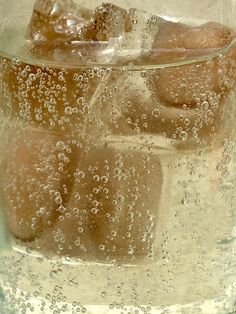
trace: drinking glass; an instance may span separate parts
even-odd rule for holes
[[[235,129],[236,109],[236,47],[235,42],[236,20],[236,5],[234,0],[169,0],[149,1],[115,0],[111,3],[94,0],[89,1],[69,0],[0,0],[0,202],[1,206],[0,247],[0,313],[24,313],[159,314],[232,314],[236,312],[236,219],[236,171]]]

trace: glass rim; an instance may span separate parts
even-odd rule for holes
[[[206,62],[225,54],[234,46],[236,46],[236,37],[226,46],[221,48],[201,49],[186,49],[182,48],[178,49],[158,49],[158,52],[166,52],[179,53],[186,52],[188,53],[192,51],[195,54],[190,54],[181,58],[176,58],[172,61],[162,62],[158,62],[158,59],[152,62],[141,62],[142,59],[134,59],[126,60],[126,63],[121,61],[126,59],[123,56],[124,52],[128,52],[129,56],[135,55],[138,52],[134,49],[120,50],[118,54],[118,65],[117,62],[117,55],[114,59],[115,62],[84,62],[78,63],[75,56],[75,61],[63,61],[51,60],[44,58],[40,58],[34,57],[28,53],[21,53],[15,54],[9,53],[3,49],[0,48],[0,58],[4,58],[10,60],[14,58],[18,58],[21,62],[36,66],[43,67],[70,69],[75,69],[108,68],[113,69],[122,70],[126,69],[130,71],[136,71],[152,69],[158,69],[182,66],[191,64],[198,63]],[[149,50],[140,56],[145,58],[145,54],[149,54],[153,50]],[[70,59],[70,54],[67,58]],[[88,44],[88,42],[84,42],[84,43]]]

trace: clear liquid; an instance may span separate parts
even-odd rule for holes
[[[221,157],[222,150],[218,150],[203,157],[196,158],[194,153],[180,153],[159,149],[155,149],[155,154],[162,159],[165,182],[160,207],[162,211],[156,237],[159,246],[158,259],[153,263],[148,265],[128,266],[110,265],[91,263],[82,263],[72,259],[60,258],[50,260],[26,250],[18,244],[13,251],[2,252],[1,265],[1,279],[5,292],[5,302],[2,298],[3,309],[6,303],[15,310],[24,308],[24,304],[30,294],[29,302],[38,314],[41,307],[46,314],[53,309],[65,310],[69,313],[76,313],[77,308],[86,308],[89,313],[122,313],[125,308],[132,313],[150,311],[150,313],[163,313],[163,309],[168,309],[174,313],[181,313],[183,305],[187,308],[188,313],[196,311],[203,313],[229,313],[234,308],[235,252],[235,236],[232,232],[232,220],[234,216],[231,206],[227,205],[233,201],[230,189],[235,190],[235,178],[229,178],[222,187],[221,192],[216,191],[217,177],[214,171]],[[126,149],[124,144],[114,143],[120,149]],[[191,167],[196,163],[195,172],[191,174]],[[19,291],[12,290],[12,284]],[[236,167],[232,162],[229,167]]]
[[[140,262],[135,261],[123,263],[90,259],[83,261],[77,257],[57,256],[47,258],[43,253],[42,249],[38,252],[32,243],[28,244],[12,238],[12,250],[1,252],[0,271],[1,290],[0,304],[5,313],[74,313],[81,312],[94,313],[153,313],[157,314],[172,313],[190,313],[219,314],[234,313],[235,309],[235,196],[235,140],[234,133],[219,139],[213,149],[202,149],[202,147],[180,148],[179,140],[163,136],[160,132],[141,132],[141,134],[112,134],[100,139],[97,150],[104,146],[122,154],[132,151],[135,164],[135,153],[140,151],[143,157],[150,154],[161,164],[163,180],[161,187],[161,194],[157,195],[158,201],[153,198],[153,207],[158,204],[153,210],[159,212],[156,229],[153,235],[154,250],[150,260],[149,256]],[[3,136],[8,138],[8,130],[11,129],[12,117],[8,110],[3,110],[1,131]],[[234,102],[234,93],[226,100],[234,120],[235,115]],[[35,119],[32,126],[40,132],[45,126],[42,120]],[[28,121],[23,121],[21,128],[28,128]],[[69,129],[65,126],[66,137],[70,138]],[[51,124],[49,133],[54,131],[55,125]],[[4,108],[8,106],[2,103]]]

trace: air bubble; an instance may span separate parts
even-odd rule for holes
[[[57,276],[57,271],[56,270],[52,270],[50,273],[50,277],[51,279],[55,279]]]
[[[152,114],[153,116],[157,118],[160,114],[160,110],[158,109],[153,109]]]
[[[92,208],[91,211],[92,214],[96,215],[99,211],[99,209],[97,208]]]
[[[78,233],[83,233],[84,229],[81,227],[80,227],[76,230],[78,230]]]
[[[36,79],[36,78],[35,74],[31,73],[30,75],[29,73],[29,80],[31,81],[35,81]]]
[[[24,78],[28,77],[27,76],[27,73],[24,69],[21,73],[21,77]]]
[[[189,202],[187,198],[183,198],[182,200],[181,198],[181,204],[183,205],[187,205]]]
[[[73,113],[73,109],[70,107],[66,107],[64,111],[65,111],[65,114],[70,115]]]
[[[62,203],[62,198],[60,197],[56,197],[55,199],[55,203],[59,205],[60,204]]]
[[[182,141],[186,141],[188,138],[188,133],[184,131],[181,131],[179,135],[179,137],[180,137]]]
[[[107,295],[108,294],[104,291],[101,292],[101,297],[106,297]]]
[[[99,250],[104,251],[105,249],[105,245],[101,244],[99,246]]]
[[[93,177],[94,181],[95,181],[99,182],[100,180],[100,176],[96,175]]]

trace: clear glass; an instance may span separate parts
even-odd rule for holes
[[[1,206],[0,247],[0,313],[55,313],[184,314],[232,314],[236,312],[236,279],[235,170],[236,64],[235,25],[236,1],[204,0],[114,1],[108,5],[99,1],[39,0],[4,1],[0,0],[0,202]]]

